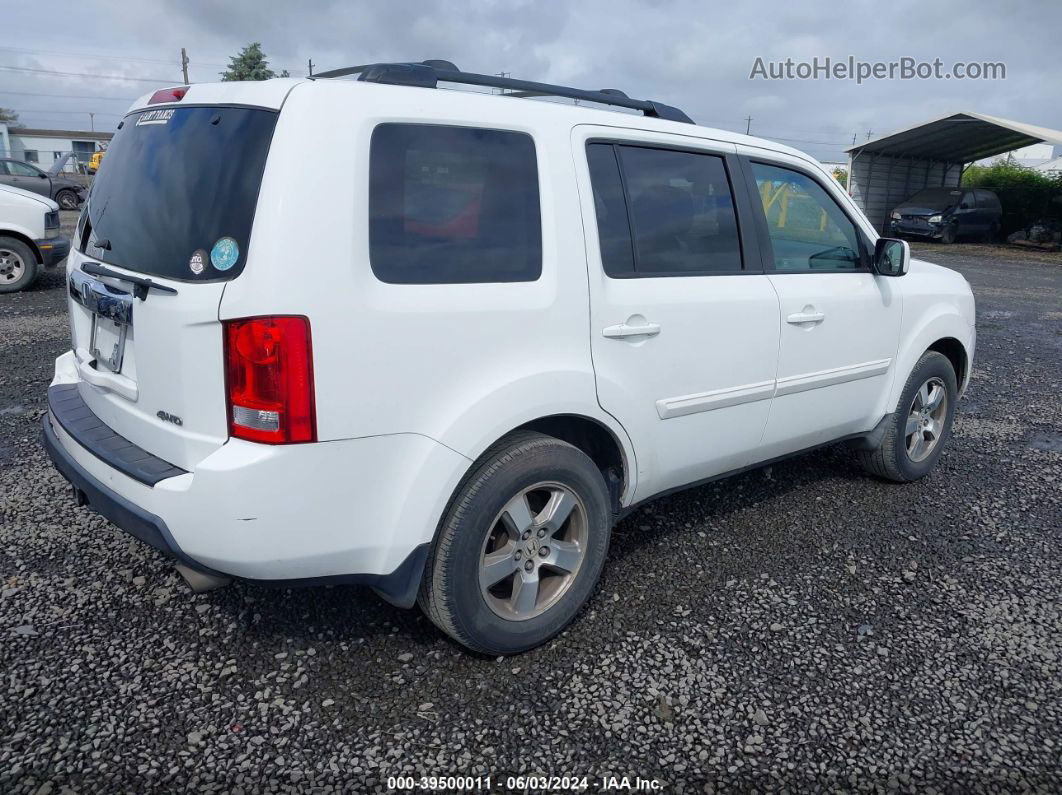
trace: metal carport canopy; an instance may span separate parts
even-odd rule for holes
[[[895,206],[922,188],[930,186],[958,186],[966,164],[1036,143],[1045,142],[1062,145],[1062,131],[1037,126],[972,112],[961,112],[946,116],[868,141],[848,149],[849,159],[848,191],[877,229],[884,231],[888,212]]]

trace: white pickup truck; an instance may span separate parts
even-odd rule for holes
[[[0,185],[0,293],[16,292],[31,286],[43,268],[52,267],[62,262],[69,252],[70,242],[60,235],[59,207],[54,201],[22,189]]]

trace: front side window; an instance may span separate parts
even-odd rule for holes
[[[856,270],[862,267],[859,234],[854,224],[818,182],[799,172],[776,166],[753,162],[751,166],[761,201],[773,250],[774,268],[779,271],[798,272],[825,270]]]
[[[690,275],[737,272],[743,267],[734,203],[723,158],[714,155],[639,146],[595,143],[588,146],[588,162],[592,180],[604,270],[611,276],[634,275]]]
[[[383,282],[398,284],[488,283],[535,281],[542,273],[541,219],[537,164],[534,142],[528,134],[500,130],[434,125],[387,123],[374,128],[370,151],[369,222],[370,264],[375,275]]]

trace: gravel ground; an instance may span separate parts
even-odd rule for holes
[[[901,488],[864,477],[847,448],[835,447],[658,501],[618,525],[601,587],[573,628],[542,649],[506,660],[472,657],[442,637],[418,612],[393,609],[359,588],[273,590],[241,584],[204,595],[192,595],[165,559],[71,502],[67,485],[48,464],[36,440],[53,358],[68,345],[61,279],[50,275],[28,293],[0,298],[0,672],[0,792],[383,791],[392,775],[492,774],[499,790],[509,773],[590,776],[589,791],[600,791],[606,773],[656,779],[670,793],[746,790],[1055,791],[1062,789],[1062,512],[1058,477],[1062,468],[1062,263],[936,246],[921,254],[962,271],[976,288],[980,323],[976,371],[939,470],[920,483]]]

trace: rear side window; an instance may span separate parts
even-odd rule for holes
[[[277,116],[275,111],[239,107],[191,106],[146,110],[127,115],[114,137],[92,188],[87,209],[85,253],[92,258],[145,274],[195,281],[230,279],[239,274],[244,266],[260,185]]]
[[[1001,209],[1000,203],[997,196],[990,191],[978,190],[976,192],[977,202],[979,207],[997,211]]]
[[[480,283],[535,281],[541,275],[542,259],[540,203],[536,154],[533,139],[525,133],[466,127],[388,123],[377,126],[373,132],[370,151],[369,224],[370,263],[375,276],[385,282],[399,284]]]
[[[690,275],[739,272],[743,265],[732,192],[723,158],[714,155],[628,145],[593,143],[586,148],[593,190],[604,271],[611,276]]]

